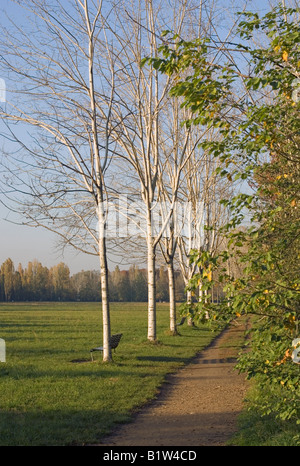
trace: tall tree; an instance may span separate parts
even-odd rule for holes
[[[198,3],[190,0],[176,0],[171,8],[165,8],[165,2],[141,1],[118,2],[118,20],[111,32],[111,40],[108,57],[117,56],[115,63],[116,77],[120,84],[116,93],[117,97],[113,110],[115,125],[113,135],[118,145],[119,154],[128,162],[138,178],[139,192],[138,199],[142,201],[143,206],[141,215],[145,218],[145,236],[147,247],[148,292],[148,340],[156,340],[156,255],[159,242],[172,216],[177,196],[181,172],[186,158],[186,143],[189,137],[189,131],[184,132],[182,144],[178,145],[178,137],[174,136],[178,128],[178,118],[170,133],[166,119],[170,107],[168,93],[172,81],[171,77],[161,75],[151,61],[143,60],[146,56],[157,56],[159,45],[163,44],[162,31],[167,28],[171,28],[179,34],[186,32],[192,25],[193,20],[197,23]],[[162,200],[162,173],[167,162],[174,167],[170,192],[170,202],[160,225],[158,223],[154,207]],[[144,65],[140,67],[142,60]]]
[[[8,200],[23,216],[25,224],[42,226],[58,234],[63,243],[90,254],[98,255],[100,263],[103,325],[103,360],[108,361],[112,359],[110,344],[110,320],[105,229],[106,225],[105,195],[105,177],[110,159],[110,143],[111,109],[114,86],[111,68],[103,70],[100,57],[106,35],[107,7],[105,16],[102,1],[79,0],[60,2],[33,0],[16,1],[20,8],[18,20],[9,27],[2,26],[1,55],[6,57],[1,62],[1,74],[10,84],[10,97],[1,108],[0,114],[7,127],[7,137],[15,142],[12,152],[18,151],[17,158],[11,153],[5,158],[7,175],[3,189],[4,194],[13,189],[15,194]],[[17,192],[19,205],[14,203]],[[106,81],[110,83],[108,94]]]
[[[50,273],[55,294],[56,300],[61,301],[67,301],[71,293],[70,292],[70,271],[67,265],[63,263],[59,263],[59,264],[55,266],[50,269]]]
[[[2,264],[0,272],[1,276],[1,282],[3,287],[4,297],[5,301],[11,301],[13,297],[14,293],[14,277],[15,271],[13,261],[9,258]]]
[[[129,270],[129,277],[131,289],[132,296],[131,300],[134,301],[139,302],[143,302],[147,301],[147,280],[146,271],[140,269],[136,266],[131,266]]]
[[[71,277],[71,288],[75,290],[76,294],[76,299],[82,301],[101,301],[100,275],[98,271],[82,271],[77,273]]]

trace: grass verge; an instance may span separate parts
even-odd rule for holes
[[[249,388],[245,402],[243,411],[239,417],[238,428],[238,432],[228,443],[228,445],[243,446],[300,446],[300,425],[296,425],[294,421],[285,420],[285,421],[278,419],[272,414],[263,417],[255,408],[257,400],[260,396],[259,390],[255,383],[255,377],[249,384]],[[238,348],[243,348],[243,340],[237,332],[237,340],[234,345]]]
[[[237,433],[227,445],[244,446],[300,446],[300,426],[295,426],[295,422],[277,420],[274,415],[262,416],[253,409],[251,407],[251,390],[248,395],[248,400],[247,405],[249,409],[245,409],[239,418],[239,428]]]

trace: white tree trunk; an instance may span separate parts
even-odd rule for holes
[[[174,268],[173,259],[166,265],[168,265],[168,269],[169,289],[169,295],[170,317],[170,330],[174,335],[177,334],[176,319],[176,308],[175,287],[175,281]]]
[[[187,303],[190,304],[192,303],[192,292],[193,291],[189,290],[187,292]],[[187,321],[188,322],[188,326],[194,326],[194,323],[192,318],[190,316]]]
[[[147,247],[148,251],[147,255],[148,275],[148,340],[152,341],[156,341],[156,286],[155,265],[156,261],[155,254],[155,248],[152,235],[152,223],[151,212],[149,209],[148,213],[147,230]]]
[[[110,344],[111,329],[110,328],[110,310],[109,301],[108,278],[108,269],[106,249],[105,226],[105,214],[103,205],[102,201],[98,207],[99,236],[99,248],[100,270],[101,289],[102,305],[103,336],[103,362],[112,361],[112,356]]]

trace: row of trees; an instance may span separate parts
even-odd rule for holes
[[[222,167],[222,160],[199,147],[199,143],[204,136],[214,140],[221,137],[219,128],[181,124],[191,116],[191,110],[181,106],[181,98],[170,97],[169,92],[178,77],[160,73],[155,64],[142,62],[145,57],[157,55],[159,47],[165,43],[163,30],[172,29],[178,36],[173,43],[175,49],[179,36],[192,37],[214,34],[220,17],[220,6],[209,0],[178,0],[167,4],[161,0],[147,0],[117,1],[67,0],[63,2],[32,0],[15,0],[21,12],[14,22],[2,17],[1,54],[0,73],[7,83],[7,99],[0,112],[9,146],[3,150],[3,178],[2,193],[9,208],[20,213],[25,224],[46,228],[58,234],[63,244],[99,257],[102,307],[104,360],[111,360],[109,304],[114,292],[109,286],[109,272],[107,262],[107,248],[120,256],[143,254],[147,260],[148,340],[156,340],[157,255],[161,254],[167,267],[170,304],[170,330],[176,335],[176,302],[174,262],[177,256],[186,285],[196,271],[189,257],[191,248],[204,247],[215,251],[221,239],[211,230],[202,227],[222,224],[227,220],[228,212],[218,201],[232,190],[232,180],[216,178],[216,169]],[[118,230],[108,236],[112,210],[116,214],[118,228],[125,219],[138,228],[138,234],[133,235],[132,229],[123,237]],[[211,60],[224,60],[222,48],[216,47]],[[188,291],[186,301],[191,302],[191,295]],[[234,32],[229,26],[228,37]],[[178,204],[183,214],[178,216]],[[22,24],[27,14],[29,20]],[[187,227],[183,233],[183,222]]]
[[[68,267],[64,262],[49,268],[45,267],[37,260],[28,263],[24,269],[20,263],[16,269],[13,262],[9,257],[0,267],[0,301],[4,302],[17,301],[101,301],[100,271],[84,271],[71,275]],[[140,269],[136,266],[132,266],[127,270],[121,270],[117,265],[114,271],[109,272],[109,284],[111,292],[111,301],[128,302],[147,302],[147,273],[145,269]],[[168,301],[168,276],[166,268],[162,267],[156,271],[157,283],[157,300],[162,301]],[[176,301],[184,301],[184,284],[180,273],[176,271]]]

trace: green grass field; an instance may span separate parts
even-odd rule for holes
[[[113,357],[113,363],[103,364],[100,353],[95,353],[96,362],[91,362],[89,349],[102,343],[102,320],[100,303],[16,303],[0,305],[0,337],[6,341],[6,363],[0,363],[0,445],[78,445],[97,442],[117,424],[129,421],[133,411],[155,397],[167,373],[173,372],[188,361],[216,336],[205,326],[194,327],[180,326],[180,336],[170,336],[168,330],[168,304],[159,304],[157,312],[157,331],[158,343],[147,342],[147,303],[117,303],[112,305],[111,312],[112,333],[123,332],[123,338]]]

